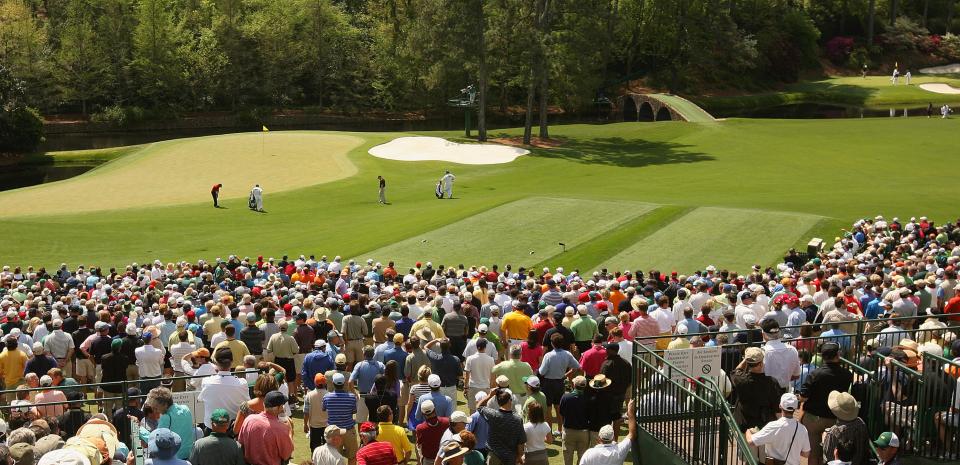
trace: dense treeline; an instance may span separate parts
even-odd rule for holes
[[[952,23],[957,0],[0,0],[0,62],[25,84],[27,103],[45,113],[85,113],[117,121],[191,111],[294,107],[342,110],[382,109],[400,111],[441,106],[469,83],[479,84],[483,107],[504,110],[514,106],[534,112],[549,105],[582,108],[591,104],[600,92],[642,75],[649,83],[679,91],[704,86],[747,87],[794,80],[805,67],[816,67],[822,49],[831,43],[831,59],[852,67],[884,53],[884,45],[901,46],[899,30],[912,34],[915,49]]]

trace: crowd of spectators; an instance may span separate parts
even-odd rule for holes
[[[924,218],[903,223],[881,217],[859,221],[827,250],[808,258],[791,251],[778,266],[741,273],[709,267],[691,274],[599,270],[581,275],[578,270],[420,264],[404,270],[395,265],[311,256],[275,259],[230,257],[211,261],[135,264],[120,269],[62,265],[55,270],[4,267],[0,274],[0,332],[5,349],[0,355],[0,377],[7,392],[4,430],[7,448],[0,448],[16,465],[93,464],[128,460],[129,444],[141,440],[152,463],[283,465],[294,457],[294,429],[308,435],[312,465],[409,463],[546,464],[548,443],[561,441],[564,465],[622,463],[630,449],[637,422],[630,396],[632,358],[638,344],[654,350],[720,345],[724,352],[721,386],[750,442],[775,459],[798,465],[801,453],[812,465],[853,455],[860,464],[868,454],[866,430],[850,386],[858,380],[840,361],[863,347],[877,353],[856,361],[878,372],[888,394],[883,409],[890,432],[875,440],[886,463],[895,463],[899,447],[910,448],[911,394],[898,366],[920,370],[921,352],[959,358],[960,288],[955,269],[960,258],[960,230],[953,224],[938,226]],[[955,441],[960,400],[955,371],[937,378],[949,385],[950,403],[936,418],[940,441]],[[194,392],[204,412],[194,412],[173,400],[182,392]],[[79,434],[82,429],[113,437],[112,446]],[[90,416],[87,397],[92,395],[99,412]],[[864,330],[849,330],[861,321],[871,321]]]

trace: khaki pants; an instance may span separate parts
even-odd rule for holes
[[[74,361],[70,359],[57,358],[57,361],[63,363],[63,367],[61,369],[63,376],[68,378],[73,377],[73,373]]]
[[[398,424],[406,424],[405,416],[401,415],[404,411],[405,407],[409,401],[410,391],[410,383],[405,381],[401,381],[401,389],[398,408],[401,411],[397,412],[394,412],[394,416]]]
[[[294,363],[296,372],[296,376],[299,377],[302,369],[306,354],[301,354],[299,353],[294,355]]]
[[[357,405],[356,422],[360,423],[368,421],[368,417],[370,413],[362,396],[356,399]]]
[[[358,362],[363,360],[363,340],[352,340],[346,342],[345,353],[347,360],[348,366]]]
[[[75,374],[79,377],[84,377],[88,379],[88,383],[94,378],[95,374],[95,367],[92,361],[86,358],[82,358],[77,360]]]
[[[348,457],[351,463],[356,463],[356,454],[359,448],[356,427],[347,430],[343,437],[344,438],[342,446],[340,448],[341,453],[344,457]]]
[[[564,428],[563,433],[563,457],[564,465],[575,465],[579,463],[587,449],[591,447],[596,440],[597,433],[587,430],[579,430]],[[576,452],[577,458],[575,462],[573,457]]]
[[[808,465],[820,465],[823,461],[822,435],[826,429],[836,424],[837,420],[820,417],[806,412],[805,411],[800,423],[806,427],[810,442],[811,450],[808,459]]]
[[[139,379],[139,374],[138,367],[135,365],[129,365],[126,370],[126,376],[127,380],[135,380]]]
[[[475,397],[478,392],[486,392],[488,388],[487,389],[474,387],[468,387],[467,391],[465,394],[468,410],[468,414],[471,414],[476,411],[476,404]]]
[[[103,400],[103,412],[109,417],[107,418],[112,418],[114,412],[118,409],[123,407],[123,401],[122,397],[117,399],[107,399]],[[102,394],[105,397],[121,397],[123,393],[113,393],[104,391]]]
[[[667,350],[669,343],[671,339],[671,333],[667,332],[668,333],[661,333],[659,338],[656,340],[655,349],[659,351]]]

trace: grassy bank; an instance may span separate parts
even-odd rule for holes
[[[913,76],[910,86],[905,85],[902,77],[897,86],[892,86],[889,76],[868,76],[867,78],[853,77],[838,77],[814,81],[808,81],[788,85],[777,91],[740,95],[710,96],[690,96],[686,97],[711,112],[720,113],[748,109],[800,103],[815,103],[884,109],[895,106],[926,106],[929,102],[938,107],[944,103],[960,104],[960,95],[950,95],[933,93],[919,88],[918,84],[941,82],[960,88],[960,79],[945,77]]]

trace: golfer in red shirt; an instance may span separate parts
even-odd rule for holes
[[[219,183],[212,186],[211,193],[212,197],[215,208],[219,208],[218,202],[218,198],[219,192],[223,185]]]

